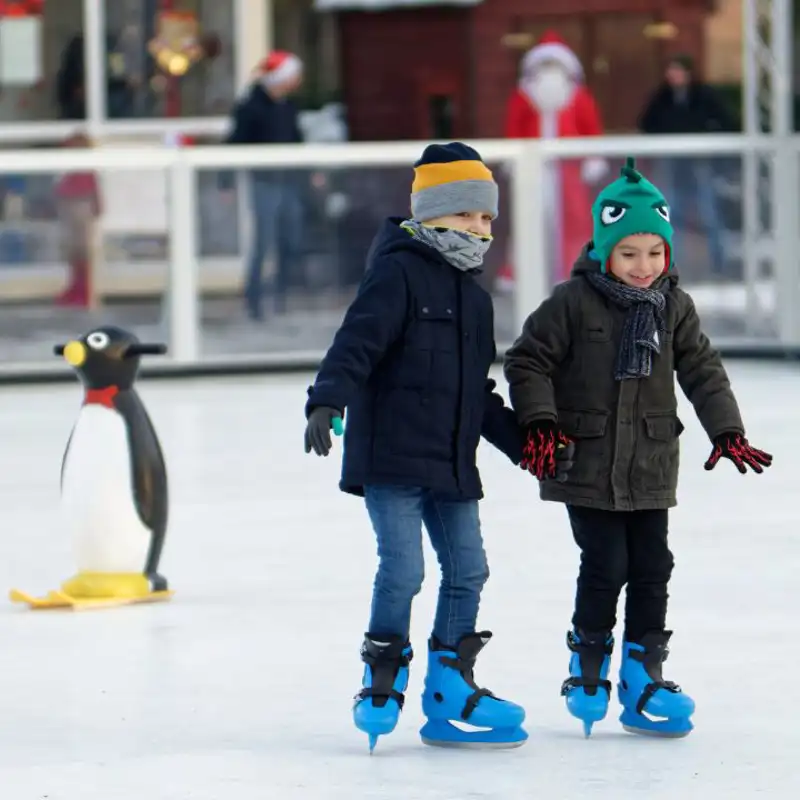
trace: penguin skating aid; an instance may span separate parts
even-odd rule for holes
[[[96,329],[80,339],[54,348],[76,371],[85,387],[84,401],[66,447],[61,468],[61,516],[72,543],[78,573],[42,598],[15,589],[10,592],[11,601],[25,603],[32,608],[89,609],[165,600],[173,594],[158,569],[167,528],[168,506],[166,467],[160,445],[146,409],[133,386],[141,355],[166,353],[164,344],[141,344],[135,336],[119,328],[109,326]]]

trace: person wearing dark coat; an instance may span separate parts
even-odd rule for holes
[[[608,676],[619,594],[627,583],[625,626],[620,681],[623,725],[630,731],[675,736],[689,734],[695,702],[661,674],[671,632],[665,629],[668,589],[674,561],[668,545],[668,509],[676,505],[680,436],[684,428],[677,414],[675,375],[713,445],[705,469],[727,458],[744,474],[749,467],[758,474],[771,464],[772,456],[750,445],[724,365],[704,333],[691,296],[681,288],[674,262],[671,210],[660,190],[640,174],[630,158],[620,178],[601,191],[593,206],[594,234],[572,272],[525,322],[522,333],[506,355],[504,368],[513,408],[528,433],[524,463],[541,481],[541,499],[565,503],[581,557],[574,613],[567,641],[571,653],[570,676],[562,687],[569,712],[583,721],[587,732],[606,715],[611,685]],[[561,481],[545,481],[554,474],[554,452],[568,444],[573,444],[572,466]]]
[[[263,320],[263,270],[265,258],[272,253],[275,259],[275,273],[272,297],[275,312],[285,312],[289,284],[299,271],[303,253],[304,191],[305,179],[294,170],[251,169],[249,182],[252,219],[252,241],[248,259],[244,295],[248,315],[255,320]],[[227,145],[290,144],[302,142],[298,109],[291,95],[299,89],[303,76],[302,61],[293,54],[276,50],[259,64],[256,79],[234,109],[231,129],[225,141]],[[233,176],[228,170],[220,175],[220,187],[228,193],[233,187]]]
[[[718,134],[736,132],[737,125],[715,90],[697,79],[692,58],[684,55],[675,55],[667,66],[664,79],[649,99],[640,116],[638,126],[642,133],[652,135]],[[700,225],[707,238],[710,271],[713,276],[721,277],[726,275],[726,253],[723,241],[724,222],[719,199],[715,189],[715,176],[721,172],[720,158],[690,156],[661,159],[661,184],[667,197],[675,209],[672,224],[678,234]]]
[[[479,601],[489,573],[481,535],[477,501],[484,496],[475,456],[482,436],[517,464],[522,460],[523,432],[487,374],[496,356],[492,299],[476,280],[491,239],[491,223],[498,213],[498,187],[476,150],[460,143],[428,146],[416,166],[411,198],[412,219],[388,218],[380,228],[370,250],[366,273],[308,393],[305,449],[324,456],[331,451],[330,429],[346,414],[341,490],[364,498],[378,542],[379,562],[368,629],[363,643],[364,685],[354,709],[355,724],[372,740],[394,729],[402,708],[412,650],[409,640],[412,600],[421,588],[424,570],[421,530],[424,523],[443,572],[430,646],[423,710],[428,721],[421,734],[428,744],[461,742],[517,745],[526,740],[523,708],[478,689],[471,675],[475,659],[492,634],[475,631]],[[487,730],[466,734],[447,722],[461,719]]]

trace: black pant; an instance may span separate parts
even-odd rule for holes
[[[625,639],[638,642],[648,631],[663,631],[665,626],[668,594],[667,588],[674,564],[673,556],[668,547],[668,510],[650,510],[623,512],[600,510],[569,505],[568,511],[575,541],[582,550],[573,622],[574,627],[593,632],[610,631],[615,627],[617,603],[622,587],[627,583],[625,615]]]

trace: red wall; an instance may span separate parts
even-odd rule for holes
[[[517,80],[517,63],[521,53],[503,44],[505,34],[522,31],[532,22],[589,20],[581,57],[588,73],[596,52],[614,50],[614,46],[597,40],[602,27],[608,37],[617,16],[641,14],[633,23],[628,16],[628,27],[638,32],[646,19],[675,22],[680,33],[674,41],[653,42],[646,67],[639,55],[629,56],[643,66],[632,74],[628,62],[605,83],[606,95],[614,99],[612,127],[629,128],[646,94],[655,87],[669,53],[687,52],[703,65],[706,0],[486,0],[475,7],[440,7],[379,12],[349,12],[339,14],[344,91],[352,139],[357,140],[397,140],[430,138],[426,123],[426,92],[453,94],[456,110],[453,138],[492,138],[502,136],[507,99]],[[595,15],[602,15],[603,25],[590,25]],[[589,77],[602,87],[604,79]],[[648,48],[641,40],[637,47]]]
[[[431,8],[382,12],[349,12],[340,14],[342,72],[351,138],[358,140],[398,140],[419,138],[425,111],[425,88],[467,76],[470,64],[470,11],[455,7]],[[471,125],[468,103],[468,85],[464,84],[457,110],[457,136],[467,136]]]

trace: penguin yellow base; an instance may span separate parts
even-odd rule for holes
[[[92,573],[82,572],[64,582],[59,590],[55,590],[42,597],[37,597],[13,588],[9,595],[12,602],[26,604],[32,609],[57,609],[88,610],[108,608],[144,603],[161,602],[171,599],[174,590],[152,591],[147,577],[141,574],[124,574]]]

